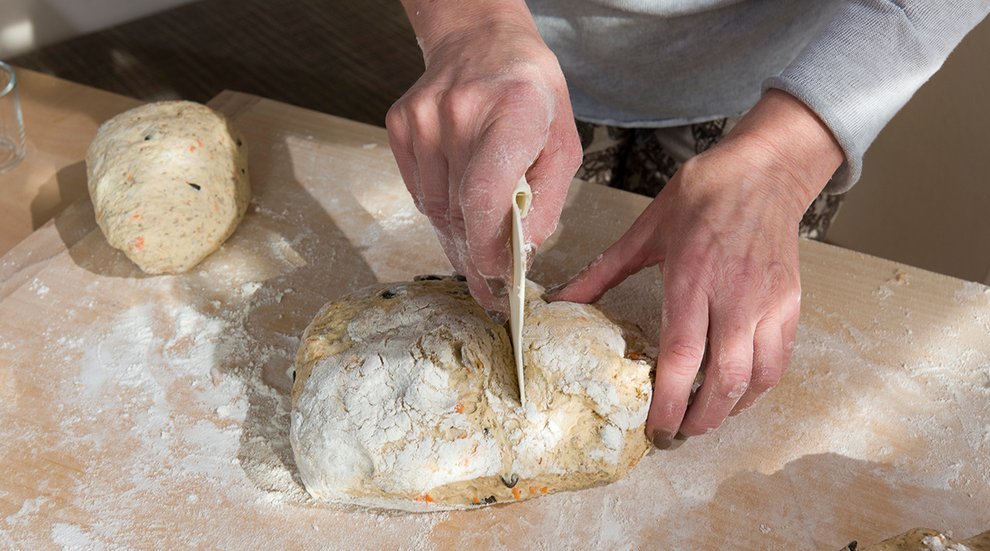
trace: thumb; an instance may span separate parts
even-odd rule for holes
[[[658,261],[653,253],[658,244],[654,245],[653,232],[647,220],[652,209],[648,208],[623,236],[566,283],[545,294],[548,301],[566,301],[586,303],[595,302],[606,292],[643,268]]]

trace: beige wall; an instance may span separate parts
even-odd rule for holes
[[[0,0],[0,59],[14,56],[41,46],[107,27],[192,1],[188,0]]]
[[[969,280],[990,283],[990,23],[990,18],[982,23],[963,41],[941,69],[915,96],[882,133],[866,155],[862,180],[850,193],[828,237],[829,241],[838,245]]]

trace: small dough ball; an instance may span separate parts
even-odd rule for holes
[[[203,105],[183,100],[148,104],[119,114],[101,126],[86,155],[88,186],[98,224],[110,245],[122,251],[145,272],[150,274],[179,273],[189,270],[222,245],[233,232],[243,217],[250,199],[246,149],[243,138],[222,115]]]
[[[301,478],[309,493],[319,499],[406,510],[458,509],[524,500],[559,491],[579,489],[613,482],[626,474],[650,448],[644,430],[651,394],[652,353],[639,329],[614,322],[594,305],[543,301],[541,288],[531,283],[527,294],[524,345],[527,404],[520,406],[511,344],[505,327],[494,323],[470,295],[466,283],[457,277],[424,276],[413,282],[378,284],[324,306],[305,331],[295,363],[290,438]]]

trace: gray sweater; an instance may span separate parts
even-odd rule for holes
[[[937,69],[960,40],[990,11],[990,0],[529,0],[528,4],[543,38],[558,57],[568,83],[575,114],[581,120],[625,127],[664,127],[740,115],[754,105],[765,89],[782,89],[804,102],[829,126],[845,153],[845,161],[825,190],[835,193],[849,189],[860,177],[863,154],[883,127]]]

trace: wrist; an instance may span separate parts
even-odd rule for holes
[[[401,0],[428,65],[433,53],[448,43],[467,38],[484,40],[488,36],[507,30],[534,36],[539,36],[533,20],[524,0]]]
[[[772,166],[788,185],[802,213],[821,191],[844,160],[844,153],[831,131],[819,117],[801,101],[783,91],[771,89],[761,99],[739,122],[728,137],[746,143],[749,150],[764,152],[773,159]]]

